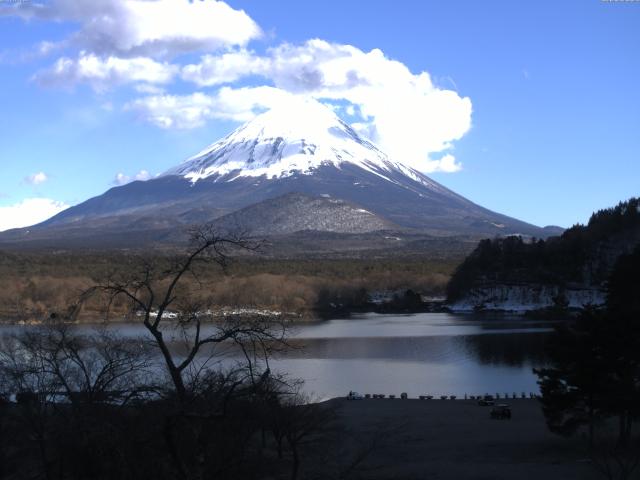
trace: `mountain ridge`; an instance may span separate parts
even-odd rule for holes
[[[252,236],[262,236],[283,235],[306,231],[317,231],[339,233],[358,234],[384,230],[398,229],[398,226],[357,205],[351,204],[342,200],[329,197],[312,197],[296,192],[292,192],[248,206],[219,218],[213,221],[213,225],[221,231],[240,231]]]
[[[33,241],[63,244],[67,235],[78,243],[86,231],[87,243],[100,236],[127,235],[127,231],[140,231],[142,237],[170,238],[169,242],[175,241],[175,235],[165,235],[167,229],[184,229],[193,224],[210,222],[269,200],[295,193],[311,198],[330,198],[369,212],[376,217],[376,228],[391,225],[399,229],[411,229],[432,236],[470,236],[476,238],[511,235],[546,237],[556,233],[486,209],[452,191],[413,168],[391,159],[375,145],[362,137],[328,108],[313,100],[306,103],[268,111],[156,178],[112,188],[103,194],[68,209],[41,224],[0,234],[0,244]],[[331,209],[325,207],[315,225],[327,231],[349,232],[343,220],[332,218]],[[253,215],[253,230],[268,231],[255,223],[265,220]],[[355,221],[358,216],[352,208],[347,216]],[[243,211],[248,215],[264,205]],[[280,229],[291,233],[290,228]]]

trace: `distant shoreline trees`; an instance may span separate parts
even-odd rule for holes
[[[475,249],[456,269],[447,287],[447,298],[450,303],[461,299],[474,287],[499,284],[531,284],[554,285],[562,288],[573,283],[588,286],[603,287],[618,256],[632,250],[640,241],[640,198],[632,198],[611,208],[594,212],[586,226],[576,225],[566,231],[559,237],[552,237],[546,240],[532,239],[527,241],[518,236],[482,240]]]

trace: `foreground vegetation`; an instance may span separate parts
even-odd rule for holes
[[[640,419],[640,296],[640,245],[632,253],[619,258],[609,279],[606,309],[587,308],[572,323],[560,325],[548,346],[550,365],[535,371],[539,378],[544,413],[550,430],[564,436],[586,435],[588,443],[588,453],[593,463],[606,478],[624,480],[632,478],[640,462],[640,437],[634,429]]]
[[[73,318],[51,318],[38,327],[26,327],[2,339],[0,350],[0,478],[65,479],[222,479],[279,477],[298,478],[301,472],[311,472],[323,478],[345,478],[345,469],[334,470],[325,461],[304,462],[316,452],[327,453],[340,444],[332,423],[333,411],[326,406],[311,403],[299,392],[299,382],[274,374],[268,366],[272,352],[287,349],[287,325],[277,317],[247,315],[213,323],[210,303],[184,280],[188,278],[205,290],[202,273],[227,266],[229,249],[251,250],[253,246],[241,238],[221,237],[206,226],[194,232],[191,250],[164,262],[133,261],[128,269],[112,272],[83,292],[73,306]],[[126,309],[148,334],[139,338],[127,338],[98,329],[93,335],[81,335],[72,321],[82,316],[82,305],[91,302],[104,305],[103,315],[107,317],[111,309]]]
[[[0,478],[63,479],[144,479],[261,478],[277,475],[296,479],[300,471],[319,467],[309,460],[316,448],[328,451],[339,434],[331,424],[334,411],[321,405],[309,404],[294,382],[271,374],[262,362],[246,361],[230,362],[226,368],[202,367],[207,361],[190,362],[173,381],[158,353],[159,344],[143,339],[128,339],[100,332],[90,336],[79,335],[72,326],[57,323],[32,328],[4,340],[0,357]],[[251,344],[268,331],[255,328],[256,324],[243,323],[225,327],[206,339],[230,336],[248,353],[261,355]],[[206,357],[209,362],[218,355],[207,349]],[[170,357],[178,364],[178,357]]]

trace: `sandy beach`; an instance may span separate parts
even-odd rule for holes
[[[576,439],[565,439],[552,434],[547,429],[538,400],[524,399],[510,400],[513,416],[511,420],[495,420],[490,418],[490,407],[481,407],[471,400],[430,400],[370,399],[349,401],[345,399],[333,399],[327,403],[336,407],[340,423],[358,439],[365,443],[370,439],[377,438],[376,446],[359,469],[358,478],[381,479],[385,478],[410,479],[538,480],[542,479],[585,480],[599,477],[587,460],[583,441]]]

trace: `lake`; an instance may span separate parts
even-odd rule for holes
[[[532,368],[544,364],[544,344],[554,326],[549,322],[529,320],[521,317],[462,315],[439,313],[396,315],[367,313],[346,319],[331,320],[318,324],[299,326],[293,336],[305,346],[271,363],[273,367],[306,380],[306,390],[322,398],[344,395],[350,390],[366,393],[399,394],[406,391],[412,398],[421,395],[468,395],[522,392],[539,392]]]
[[[441,395],[470,395],[504,393],[538,392],[538,388],[531,368],[545,364],[544,344],[553,328],[553,323],[497,314],[472,315],[468,314],[429,313],[403,315],[366,313],[354,315],[347,319],[336,319],[316,323],[295,325],[291,332],[292,342],[300,348],[274,358],[270,363],[272,370],[288,373],[290,377],[304,379],[306,392],[319,399],[345,395],[351,390],[366,393],[399,394],[406,391],[411,397],[427,394],[437,397]],[[141,324],[114,324],[110,326],[126,336],[146,335]],[[4,326],[0,331],[8,332],[26,327]]]

